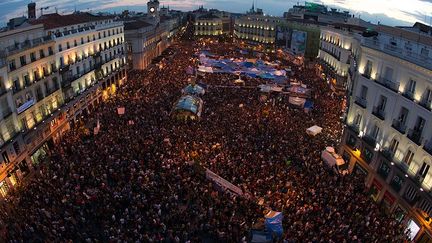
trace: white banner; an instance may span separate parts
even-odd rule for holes
[[[227,190],[240,196],[243,196],[243,191],[238,187],[234,185],[208,169],[206,169],[206,178],[211,180],[216,183],[220,186],[226,190]]]

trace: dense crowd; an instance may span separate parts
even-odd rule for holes
[[[317,77],[314,70],[296,66],[281,60],[281,66],[291,65],[296,78],[312,88],[315,105],[313,111],[307,114],[303,110],[292,108],[283,96],[272,94],[264,101],[259,98],[263,95],[256,89],[237,87],[232,83],[239,76],[227,74],[206,74],[200,80],[208,85],[207,92],[203,97],[205,107],[200,121],[178,121],[171,116],[173,103],[179,98],[190,77],[185,71],[187,67],[195,65],[193,54],[204,46],[184,39],[174,46],[175,54],[162,60],[160,66],[152,66],[147,71],[130,71],[126,84],[119,88],[115,97],[100,105],[83,124],[91,130],[100,120],[100,132],[96,135],[84,135],[81,129],[74,129],[64,137],[49,159],[23,189],[12,193],[0,218],[2,242],[56,242],[61,241],[82,242],[244,242],[248,240],[250,230],[256,226],[266,208],[283,212],[284,242],[404,242],[403,228],[390,216],[384,215],[368,196],[363,180],[355,175],[338,176],[320,160],[320,152],[327,146],[337,146],[343,128],[340,120],[342,97],[332,96],[326,84]],[[201,166],[208,168],[242,189],[249,197],[234,196],[219,190],[202,174]],[[219,43],[207,44],[206,48],[219,55],[240,55],[231,44]],[[306,128],[317,124],[324,128],[323,133],[314,138],[305,135]],[[245,78],[247,85],[256,85],[266,80]],[[125,107],[125,115],[117,115],[117,107]]]

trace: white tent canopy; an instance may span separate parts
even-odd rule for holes
[[[261,84],[261,85],[257,86],[259,87],[261,92],[265,92],[268,93],[272,91],[275,92],[282,92],[282,90],[283,88],[276,85]]]
[[[322,132],[322,128],[316,125],[315,125],[311,127],[306,130],[306,132],[308,135],[315,136],[320,133]]]
[[[289,97],[289,103],[297,106],[304,107],[304,105],[306,101],[306,99],[298,97]]]
[[[322,151],[321,156],[321,157],[326,164],[330,167],[332,167],[336,169],[339,173],[343,174],[347,174],[348,172],[347,165],[346,165],[344,160],[339,154],[335,153],[335,151],[333,147],[327,147],[326,149]]]

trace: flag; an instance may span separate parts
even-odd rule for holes
[[[279,212],[270,210],[265,216],[265,224],[268,231],[275,233],[278,237],[282,237],[283,231],[282,222],[283,216],[282,212]]]

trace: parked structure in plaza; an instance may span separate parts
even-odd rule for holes
[[[406,29],[379,25],[372,30],[365,31],[360,35],[353,32],[342,32],[338,30],[322,29],[320,57],[334,67],[339,76],[347,74],[349,98],[349,107],[346,119],[346,127],[342,141],[341,153],[346,161],[350,161],[350,171],[362,174],[374,200],[381,203],[384,209],[391,213],[410,228],[416,241],[431,242],[432,190],[432,172],[430,168],[432,161],[432,81],[432,36]]]
[[[91,112],[96,105],[115,91],[116,87],[126,79],[123,23],[116,21],[111,16],[98,16],[87,13],[78,12],[67,15],[51,14],[43,15],[36,19],[31,12],[32,16],[25,25],[0,33],[1,61],[0,108],[2,116],[0,123],[1,160],[0,169],[0,195],[4,196],[45,156],[62,135],[82,117]]]

